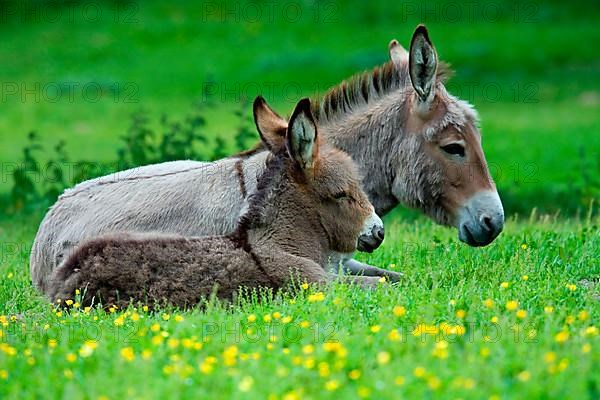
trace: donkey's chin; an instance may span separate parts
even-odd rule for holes
[[[458,213],[457,224],[459,240],[473,247],[481,247],[490,244],[500,234],[503,229],[504,223],[504,214],[501,202],[497,193],[490,191],[485,191],[477,194],[471,197],[460,209]]]

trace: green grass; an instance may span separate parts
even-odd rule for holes
[[[231,306],[212,302],[202,310],[182,311],[167,309],[152,314],[133,308],[112,313],[95,310],[59,314],[31,287],[25,267],[36,220],[6,220],[1,231],[1,242],[18,244],[6,250],[0,273],[0,314],[5,321],[0,351],[0,397],[89,398],[160,398],[164,397],[243,398],[284,398],[294,392],[303,398],[355,398],[359,395],[377,398],[598,398],[600,381],[595,368],[600,360],[598,322],[600,220],[563,222],[548,218],[508,221],[506,230],[492,246],[474,250],[458,243],[453,232],[421,219],[413,223],[387,221],[388,239],[377,253],[360,257],[365,261],[405,272],[405,280],[397,285],[382,284],[380,289],[371,292],[338,284],[325,288],[298,288],[297,293],[249,298]],[[395,306],[404,306],[406,314],[395,315]],[[506,304],[516,300],[517,310],[506,310]],[[423,336],[413,332],[422,323]],[[526,316],[520,320],[518,310],[525,310]],[[26,221],[26,227],[15,227]]]

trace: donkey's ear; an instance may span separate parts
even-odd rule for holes
[[[262,96],[258,96],[255,100],[253,106],[253,113],[256,126],[260,136],[263,142],[270,150],[275,151],[284,148],[287,129],[287,122],[274,111],[271,109]]]
[[[317,131],[317,127],[312,114],[310,101],[307,97],[299,101],[289,121],[286,144],[288,153],[302,170],[311,170],[318,155]]]
[[[393,63],[396,67],[401,67],[403,63],[407,62],[409,59],[409,54],[403,46],[395,39],[393,39],[388,46],[390,58]]]
[[[436,74],[438,63],[436,51],[429,37],[427,29],[424,25],[420,25],[416,28],[411,41],[409,57],[409,71],[412,84],[419,97],[419,99],[427,105],[431,102],[435,94],[435,88]]]

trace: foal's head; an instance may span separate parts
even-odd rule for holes
[[[400,168],[408,177],[394,189],[394,194],[407,194],[410,198],[402,200],[424,210],[438,222],[458,227],[460,240],[474,246],[488,245],[503,230],[504,218],[503,208],[493,180],[490,176],[482,148],[476,111],[469,104],[449,94],[446,90],[442,80],[444,73],[438,70],[438,57],[425,26],[419,25],[413,35],[409,51],[404,50],[395,40],[390,43],[391,61],[397,71],[407,77],[411,83],[403,93],[405,114],[403,118],[403,126],[407,134],[409,156]]]
[[[261,138],[272,154],[268,163],[268,172],[259,181],[256,197],[251,200],[250,215],[254,206],[265,218],[267,214],[274,214],[271,221],[262,221],[270,224],[279,217],[284,216],[280,221],[298,221],[298,226],[280,227],[293,231],[297,241],[306,240],[302,235],[320,236],[320,242],[325,243],[328,250],[345,253],[357,250],[371,252],[380,245],[384,236],[383,224],[361,187],[361,181],[357,166],[347,154],[328,145],[319,135],[311,110],[310,100],[302,99],[297,105],[288,124],[270,109],[262,97],[258,97],[254,103],[254,115]],[[300,232],[301,227],[311,226],[311,232]],[[268,213],[262,208],[268,206],[275,213]],[[272,229],[280,229],[277,225]]]

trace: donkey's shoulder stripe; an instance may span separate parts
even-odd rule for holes
[[[243,198],[246,198],[247,194],[247,192],[245,182],[245,178],[243,168],[243,159],[238,159],[235,164],[235,170],[238,177],[240,189]]]

